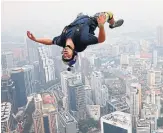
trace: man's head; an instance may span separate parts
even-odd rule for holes
[[[62,61],[66,64],[70,66],[73,66],[71,65],[75,64],[77,57],[77,52],[74,51],[71,46],[68,45],[63,49],[62,54]]]
[[[64,49],[63,47],[62,56],[63,60],[67,61],[66,60],[68,61],[72,59],[74,52],[74,51],[68,44]]]

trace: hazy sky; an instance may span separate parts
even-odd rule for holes
[[[32,30],[36,29],[41,32],[41,30],[46,29],[60,33],[62,28],[67,24],[69,24],[76,16],[79,12],[83,12],[93,16],[96,12],[105,11],[112,11],[115,15],[116,18],[123,18],[125,21],[123,29],[124,31],[128,27],[135,27],[139,25],[144,26],[151,27],[151,28],[161,24],[163,25],[163,0],[105,0],[107,1],[101,0],[72,0],[64,0],[66,1],[61,0],[53,1],[36,1],[34,2],[30,1],[22,2],[18,1],[12,2],[10,1],[2,2],[2,29],[3,31],[12,29],[25,31],[28,30]],[[141,30],[141,28],[137,30]]]

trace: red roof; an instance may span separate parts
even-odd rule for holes
[[[54,102],[54,97],[49,95],[45,95],[44,97],[43,95],[43,103],[46,104],[54,104],[55,100]]]
[[[140,53],[140,58],[151,58],[152,56],[152,54],[150,53]]]

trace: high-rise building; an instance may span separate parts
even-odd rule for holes
[[[97,105],[101,105],[102,97],[101,96],[101,92],[103,81],[103,77],[102,73],[98,71],[94,71],[91,76],[91,86],[93,94],[93,102]]]
[[[44,94],[36,94],[34,97],[35,105],[36,109],[34,113],[32,115],[34,123],[34,129],[35,133],[57,133],[56,119],[56,115],[57,111],[54,95],[53,97],[52,95],[47,93],[42,93]]]
[[[131,85],[130,100],[131,101],[130,104],[130,112],[132,116],[132,126],[135,130],[136,126],[136,123],[139,117],[140,117],[141,111],[141,85],[137,83],[132,83]]]
[[[157,29],[157,36],[158,42],[158,46],[163,46],[163,27],[162,26],[158,26]]]
[[[26,92],[27,96],[35,92],[33,84],[34,84],[34,66],[32,65],[26,65],[22,67],[25,75],[24,75],[26,78],[26,82],[27,80],[26,85],[26,89],[27,87]]]
[[[13,52],[9,51],[7,52],[3,52],[1,56],[2,57],[1,61],[2,69],[2,74],[8,74],[10,70],[10,69],[14,67],[14,59]]]
[[[38,52],[37,51],[38,43],[35,42],[30,40],[29,38],[26,38],[27,49],[27,53],[29,62],[29,64],[33,64],[33,62],[38,61]]]
[[[101,92],[101,106],[106,106],[107,100],[108,102],[109,96],[108,89],[106,85],[102,85]]]
[[[150,70],[149,72],[148,70],[147,78],[147,82],[149,87],[159,85],[161,84],[161,71],[157,70]]]
[[[129,55],[127,54],[121,54],[120,62],[121,66],[128,66],[129,64]]]
[[[85,95],[86,105],[93,105],[92,96],[92,90],[90,86],[89,85],[85,85]]]
[[[73,79],[69,79],[68,82],[68,86],[69,84],[68,88],[69,92],[68,91],[69,95],[68,97],[69,101],[69,111],[70,111],[75,115],[73,115],[77,120],[81,119],[85,119],[86,117],[86,106],[85,93],[85,89],[83,84],[81,80],[76,80],[74,81]]]
[[[58,125],[59,127],[58,128],[59,132],[57,133],[77,133],[78,129],[78,123],[75,119],[70,113],[65,111],[61,111],[60,113],[59,111],[58,118]]]
[[[42,47],[44,46],[38,48],[39,61],[40,71],[41,81],[43,84],[48,82],[49,81],[55,80],[55,73],[54,62],[52,58],[50,53],[51,53],[49,49],[50,48]]]
[[[132,133],[131,115],[130,114],[118,111],[112,113],[101,117],[101,133]]]
[[[2,104],[1,102],[1,132],[4,133],[11,133],[9,132],[13,130],[15,125],[14,124],[14,119],[12,115],[12,107],[11,103],[7,102],[3,102]]]
[[[11,78],[14,82],[14,85],[16,89],[16,99],[18,108],[21,107],[25,106],[27,103],[27,94],[26,92],[28,88],[27,87],[29,84],[30,80],[29,82],[25,72],[23,68],[14,68],[16,69],[12,69],[11,74]]]
[[[142,119],[141,119],[137,121],[136,129],[136,133],[150,133],[150,122],[146,120]]]
[[[157,50],[153,50],[152,60],[154,68],[155,67],[157,66],[158,58],[158,54]]]
[[[83,79],[81,78],[81,74],[79,73],[72,73],[68,71],[64,71],[62,72],[61,73],[61,85],[62,91],[64,95],[63,102],[63,106],[67,112],[68,110],[69,112],[69,102],[67,101],[69,101],[68,97],[69,99],[68,85],[68,79],[79,80]]]
[[[43,120],[43,115],[41,111],[41,110],[36,109],[34,113],[32,114],[34,126],[34,132],[37,133],[45,133],[44,131],[44,127],[43,123],[44,125]]]
[[[17,103],[16,99],[17,101],[16,96],[17,98],[16,93],[16,89],[14,85],[14,83],[11,78],[7,75],[3,75],[5,76],[2,76],[1,81],[1,102],[10,102],[12,105],[12,112],[15,113],[17,112]]]

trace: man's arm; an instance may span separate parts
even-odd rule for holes
[[[105,22],[106,18],[105,15],[100,15],[97,19],[99,29],[98,42],[101,43],[105,41],[105,32],[104,25],[106,21]]]
[[[52,45],[53,43],[54,42],[50,39],[46,38],[39,38],[41,39],[36,39],[35,42],[41,43],[47,45]]]
[[[52,45],[53,44],[53,40],[45,38],[36,39],[33,34],[28,31],[27,32],[27,36],[32,40],[36,42],[41,43],[47,45]]]
[[[101,43],[105,41],[105,32],[104,25],[100,25],[102,26],[99,26],[99,33],[98,38],[98,42]]]

